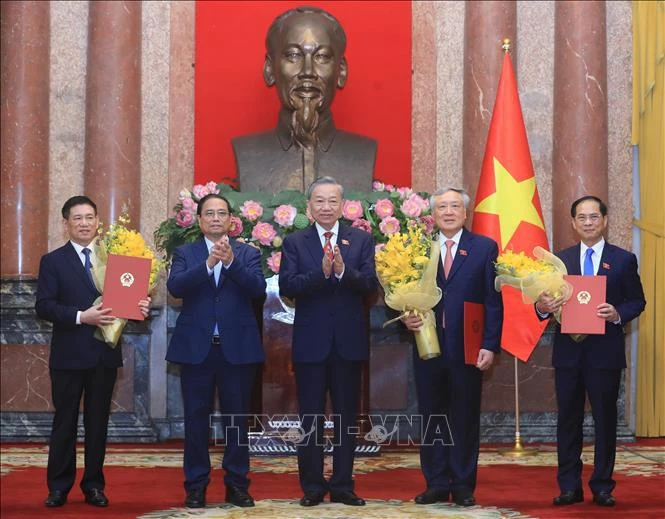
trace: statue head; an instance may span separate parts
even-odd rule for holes
[[[342,88],[346,82],[348,69],[344,53],[346,45],[346,36],[339,22],[330,14],[320,9],[312,7],[297,7],[282,14],[274,20],[268,31],[266,39],[266,54],[264,68],[264,78],[268,86],[276,85],[277,92],[282,106],[293,113],[292,121],[297,133],[312,134],[317,128],[320,115],[329,111],[337,88]]]

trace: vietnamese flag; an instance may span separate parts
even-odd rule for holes
[[[509,52],[505,56],[489,131],[476,198],[476,203],[472,228],[474,232],[488,236],[498,243],[500,253],[508,249],[533,256],[533,248],[538,245],[549,251],[535,178],[520,104],[515,76]],[[518,289],[505,286],[502,290],[504,309],[504,319],[501,343],[502,348],[521,360],[526,362],[533,351],[547,323],[538,320],[533,305],[524,303]]]

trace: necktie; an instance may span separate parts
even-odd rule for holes
[[[453,261],[452,252],[452,248],[455,243],[453,240],[446,240],[445,244],[447,248],[446,253],[444,260],[444,275],[447,280],[452,266]]]
[[[323,234],[325,241],[323,248],[324,255],[328,257],[332,263],[334,259],[334,255],[333,250],[331,243],[331,237],[333,236],[333,232],[327,231]]]
[[[588,276],[586,275],[593,276],[594,274],[594,268],[593,264],[592,257],[594,250],[590,248],[587,248],[583,266],[583,275]]]
[[[92,274],[92,266],[90,258],[91,250],[87,247],[82,249],[82,253],[84,254],[85,258],[85,265],[84,263],[86,273],[90,279],[94,286],[94,280]]]

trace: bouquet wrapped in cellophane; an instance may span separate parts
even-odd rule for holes
[[[497,259],[495,266],[496,274],[495,287],[497,291],[501,290],[502,286],[507,285],[517,288],[521,292],[523,301],[527,304],[534,304],[541,293],[548,292],[554,297],[563,297],[565,302],[572,296],[572,285],[564,280],[563,276],[567,274],[567,269],[561,260],[553,254],[537,245],[533,251],[534,258],[526,256],[524,252],[516,253],[510,250],[503,252]],[[553,315],[560,324],[561,320],[561,311],[557,310]],[[571,337],[579,342],[586,336],[575,334]]]
[[[440,300],[442,296],[441,289],[437,286],[436,279],[438,264],[440,257],[440,249],[437,242],[433,242],[431,238],[425,234],[423,227],[419,225],[413,225],[404,233],[398,233],[391,235],[384,248],[376,253],[376,268],[378,277],[385,293],[385,302],[391,308],[400,312],[400,316],[385,323],[384,326],[413,312],[422,318],[424,324],[415,334],[417,347],[420,358],[425,359],[438,357],[441,353],[436,330],[433,308]]]
[[[96,264],[92,272],[95,285],[100,294],[103,294],[108,254],[113,254],[137,257],[151,258],[151,267],[149,283],[149,293],[153,291],[157,283],[159,275],[164,266],[164,261],[157,258],[153,249],[148,246],[140,233],[127,227],[130,222],[129,216],[124,211],[118,218],[117,222],[113,223],[105,233],[101,232],[94,244],[96,260]],[[111,324],[99,326],[95,333],[96,338],[105,342],[112,348],[116,346],[128,319],[118,318]],[[102,295],[95,300],[94,305],[99,304],[102,300]]]

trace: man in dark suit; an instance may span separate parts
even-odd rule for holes
[[[48,496],[45,502],[46,507],[58,507],[64,505],[75,480],[77,426],[80,402],[83,395],[83,420],[85,432],[85,469],[80,485],[87,504],[102,507],[108,506],[108,500],[104,493],[105,482],[103,471],[110,405],[118,367],[122,366],[121,347],[113,348],[93,337],[97,326],[111,324],[115,319],[110,308],[103,309],[101,304],[93,305],[99,294],[92,280],[91,270],[96,261],[92,244],[96,236],[98,225],[96,204],[86,196],[76,196],[67,200],[62,208],[63,225],[70,239],[65,245],[43,256],[41,260],[35,306],[37,315],[53,324],[49,364],[51,380],[52,399],[55,410],[50,440],[47,473]],[[149,297],[138,304],[145,317],[149,311]]]
[[[322,177],[311,184],[307,191],[308,208],[315,224],[287,236],[283,243],[279,279],[280,295],[295,299],[296,308],[293,333],[292,358],[295,371],[301,426],[307,436],[298,444],[298,460],[300,483],[305,494],[300,501],[301,506],[314,506],[322,502],[326,493],[330,491],[331,501],[357,506],[365,505],[365,501],[354,493],[353,470],[356,414],[360,385],[361,364],[368,359],[368,327],[363,299],[377,290],[374,260],[374,245],[371,235],[363,231],[342,225],[339,221],[343,202],[343,187],[330,177]],[[323,422],[326,394],[329,390],[335,425],[332,478],[328,482],[324,479]]]
[[[189,507],[204,507],[206,500],[206,489],[210,481],[210,460],[208,448],[214,397],[216,387],[223,419],[225,447],[222,465],[225,470],[226,501],[240,507],[254,506],[253,498],[248,493],[249,456],[247,415],[250,409],[250,397],[258,366],[265,359],[258,326],[251,300],[264,297],[266,288],[258,249],[228,238],[231,215],[230,205],[222,195],[208,194],[200,200],[197,207],[198,222],[204,237],[193,243],[179,247],[175,250],[167,288],[172,295],[184,301],[168,349],[166,359],[180,365],[185,427],[184,464],[186,498],[185,505]]]
[[[634,254],[606,242],[603,237],[608,221],[606,205],[596,196],[585,196],[573,202],[571,209],[572,225],[582,242],[557,253],[571,275],[606,275],[606,301],[597,306],[597,316],[606,321],[604,335],[589,335],[580,342],[574,340],[557,326],[552,361],[555,371],[555,386],[558,409],[557,435],[558,472],[557,477],[561,494],[552,501],[555,506],[568,505],[583,501],[581,451],[582,453],[585,392],[591,405],[595,435],[594,469],[589,484],[593,494],[593,502],[600,506],[614,506],[615,502],[612,492],[616,483],[612,478],[616,449],[617,403],[622,369],[626,368],[624,326],[642,312],[646,303],[638,271],[637,259]],[[536,311],[541,319],[546,319],[564,304],[563,298],[543,292],[535,304]]]
[[[414,367],[419,408],[425,430],[421,448],[421,466],[428,488],[414,499],[417,504],[428,504],[448,501],[451,493],[454,502],[461,506],[473,506],[479,449],[480,411],[483,372],[491,367],[495,354],[499,352],[503,315],[502,299],[494,287],[495,273],[494,266],[498,253],[498,246],[492,239],[470,232],[463,227],[470,198],[463,189],[443,188],[432,194],[430,201],[433,215],[438,228],[441,257],[437,279],[443,295],[435,310],[441,356],[427,360],[420,359],[414,347]],[[484,325],[481,347],[475,365],[465,365],[464,340],[464,302],[480,303],[484,308]],[[412,315],[403,319],[407,328],[415,332],[422,326],[422,319]]]

